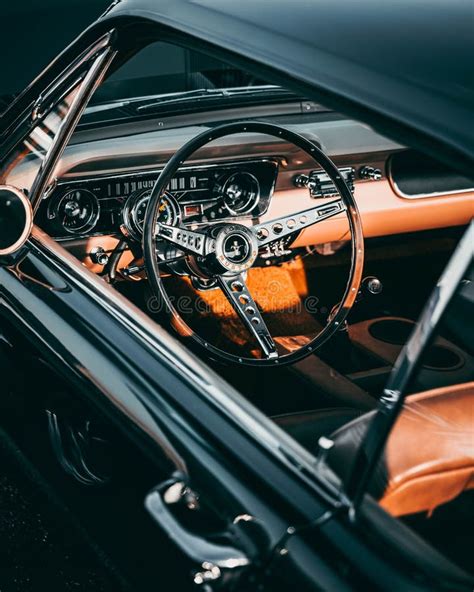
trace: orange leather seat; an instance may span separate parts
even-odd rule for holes
[[[383,460],[387,473],[387,482],[385,490],[380,500],[380,504],[393,515],[403,515],[426,511],[431,512],[437,507],[455,498],[465,490],[474,488],[474,382],[447,388],[437,389],[410,396],[388,440]]]
[[[436,389],[408,396],[403,409],[389,436],[384,452],[374,473],[369,490],[385,509],[394,516],[413,514],[421,512],[432,512],[435,508],[452,500],[466,490],[474,488],[474,381],[464,384]],[[345,424],[343,417],[347,417],[347,413],[341,415],[340,427],[329,436],[335,443],[327,462],[341,478],[346,479],[351,469],[353,459],[365,435],[368,426],[376,411],[370,411]],[[298,433],[307,435],[312,433],[311,442],[313,446],[317,443],[314,435],[322,433],[317,419],[318,411],[311,414],[301,414],[298,421],[294,415],[276,420],[291,433],[298,424]]]

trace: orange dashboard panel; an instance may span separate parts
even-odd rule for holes
[[[362,220],[365,238],[420,231],[468,224],[474,215],[474,192],[468,192],[415,199],[401,198],[395,193],[387,180],[370,182],[355,183],[355,197]],[[345,215],[341,215],[304,230],[292,246],[298,247],[349,239],[349,226]],[[315,205],[316,200],[310,198],[306,188],[275,192],[271,206],[265,217],[267,219],[309,208]]]

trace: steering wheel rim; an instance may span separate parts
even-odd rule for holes
[[[321,150],[316,144],[297,133],[281,126],[264,122],[249,121],[236,123],[224,124],[200,134],[181,147],[168,162],[158,178],[152,190],[146,213],[143,235],[143,249],[146,272],[154,294],[165,306],[167,312],[174,321],[174,327],[180,327],[182,333],[187,336],[212,358],[242,365],[252,365],[269,366],[291,364],[315,352],[341,327],[354,303],[362,277],[364,258],[364,242],[362,226],[357,206],[351,191],[334,163]],[[251,132],[264,134],[283,139],[298,147],[313,159],[328,175],[334,184],[345,207],[335,213],[345,211],[349,222],[351,241],[351,263],[348,280],[343,296],[325,327],[305,345],[296,350],[281,356],[277,354],[259,358],[252,358],[239,356],[221,349],[208,342],[196,333],[186,322],[175,308],[162,281],[156,249],[156,238],[163,238],[175,246],[185,248],[185,243],[199,241],[200,248],[204,253],[204,248],[195,233],[179,227],[179,232],[170,231],[170,227],[158,222],[159,210],[162,199],[172,178],[180,167],[199,149],[211,142],[228,135]],[[242,308],[232,293],[229,282],[236,282],[237,274],[233,279],[230,275],[216,276],[220,287],[238,315],[241,321],[246,321],[246,316],[238,307]],[[308,210],[294,213],[250,228],[257,229],[261,227],[274,225],[276,221],[292,219],[324,206],[316,206]],[[243,322],[264,353],[264,348],[248,323]],[[257,314],[259,322],[263,320],[250,294],[251,303]],[[216,240],[210,238],[206,248],[216,248]],[[308,227],[304,226],[286,234],[290,235]],[[224,226],[240,226],[239,224],[230,222]],[[309,226],[319,221],[317,213],[316,220],[307,224]],[[160,230],[160,235],[155,234],[157,226]],[[232,273],[226,268],[225,274]],[[248,290],[243,290],[246,298]],[[229,289],[225,290],[225,283]]]

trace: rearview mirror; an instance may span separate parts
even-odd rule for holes
[[[4,185],[0,185],[0,256],[12,255],[20,249],[26,242],[30,234],[33,223],[33,214],[31,204],[23,192],[14,187]]]

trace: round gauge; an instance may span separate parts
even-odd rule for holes
[[[146,216],[146,212],[151,194],[151,190],[147,190],[142,192],[136,192],[129,197],[125,205],[123,217],[125,226],[132,236],[137,240],[141,240]],[[180,217],[180,210],[179,205],[174,197],[167,192],[162,199],[158,221],[167,225],[174,225]]]
[[[77,234],[91,231],[95,226],[99,217],[100,211],[100,207],[98,199],[92,192],[84,189],[75,189],[67,192],[58,198],[52,201],[48,209],[48,219],[63,230],[72,234]]]
[[[245,172],[237,172],[228,177],[223,186],[222,193],[225,206],[230,213],[234,215],[240,215],[248,213],[253,210],[258,203],[260,195],[260,188],[258,180],[252,174]]]
[[[138,196],[136,201],[131,211],[132,220],[135,228],[137,229],[139,235],[141,236],[143,229],[146,216],[146,212],[150,197],[151,192],[145,191]]]

